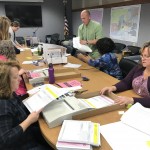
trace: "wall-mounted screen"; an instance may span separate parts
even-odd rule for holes
[[[39,5],[31,5],[33,6],[29,5],[5,5],[5,12],[7,17],[12,21],[18,21],[20,22],[20,26],[23,27],[41,27],[42,25],[42,15],[41,6]]]

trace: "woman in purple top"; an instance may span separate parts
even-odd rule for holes
[[[107,92],[120,92],[132,89],[137,94],[141,96],[140,98],[135,97],[131,97],[119,96],[116,100],[115,102],[121,105],[126,104],[133,104],[137,102],[141,103],[143,106],[148,107],[150,108],[150,42],[146,42],[141,50],[141,66],[140,64],[133,68],[125,78],[116,84],[110,87],[106,87],[101,90],[100,93],[100,94],[104,94]]]

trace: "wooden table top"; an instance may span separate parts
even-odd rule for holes
[[[114,84],[118,82],[118,80],[117,79],[106,74],[102,72],[97,69],[92,67],[85,63],[72,56],[69,56],[68,58],[68,62],[70,63],[79,64],[83,65],[79,68],[75,70],[79,71],[81,73],[81,77],[77,78],[73,78],[81,82],[82,84],[83,89],[88,90],[86,93],[90,93],[93,92],[98,91],[104,87],[113,85]],[[42,134],[46,141],[55,149],[56,149],[56,144],[58,136],[61,126],[60,126],[50,129],[43,118],[41,116],[39,119],[39,123]],[[114,111],[105,113],[94,116],[84,119],[82,120],[88,120],[99,123],[102,125],[114,122],[119,121],[121,116],[118,112],[120,110],[116,110]],[[23,61],[32,60],[36,60],[40,58],[37,56],[32,56],[32,55],[31,51],[27,50],[23,52],[20,53],[22,54],[17,55],[17,58],[21,64],[22,64]],[[101,135],[101,146],[99,147],[94,147],[94,150],[112,150],[111,148],[104,138]],[[131,89],[130,91],[126,91],[118,94],[118,95],[129,96],[137,96]],[[21,66],[25,69],[28,70],[35,69],[39,69],[39,66],[29,65],[23,65]],[[82,81],[82,76],[85,76],[89,78],[91,80],[87,81]],[[57,65],[54,65],[54,68],[61,68],[64,66],[61,64]],[[27,83],[28,90],[29,89],[33,88],[32,87],[31,85]],[[66,79],[65,81],[69,80],[73,80],[71,79]],[[122,110],[127,110],[125,109],[119,109]],[[65,80],[61,80],[59,81],[63,81]],[[47,66],[42,66],[45,67]]]

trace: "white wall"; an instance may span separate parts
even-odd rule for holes
[[[49,34],[58,33],[60,34],[60,39],[63,39],[64,25],[64,6],[62,0],[44,0],[44,2],[42,3],[22,3],[24,2],[19,3],[20,4],[38,5],[41,5],[42,7],[42,17],[43,27],[38,28],[38,30],[37,30],[36,34],[38,38],[39,37],[42,42],[46,41],[45,40],[45,35]],[[34,31],[37,29],[37,28],[20,28],[19,31],[16,32],[16,36],[32,36]],[[18,3],[14,2],[14,3],[12,2],[8,3],[10,2],[4,3],[5,2],[0,2],[0,15],[5,15],[4,4],[18,4]]]
[[[141,13],[140,17],[139,32],[138,39],[137,43],[128,42],[119,40],[113,40],[116,42],[125,43],[123,44],[130,45],[136,45],[141,47],[145,42],[150,41],[150,21],[149,17],[150,13],[150,3],[146,3],[148,4],[142,4],[141,7]],[[105,38],[106,37],[109,37],[110,27],[110,20],[111,8],[106,8],[108,9],[104,9],[103,16],[103,20],[102,24]],[[76,34],[77,32],[78,27],[81,23],[80,14],[80,12],[73,12],[72,17],[73,15],[73,34]]]

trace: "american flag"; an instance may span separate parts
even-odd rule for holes
[[[70,35],[69,34],[69,30],[68,21],[65,15],[64,20],[64,36]]]

